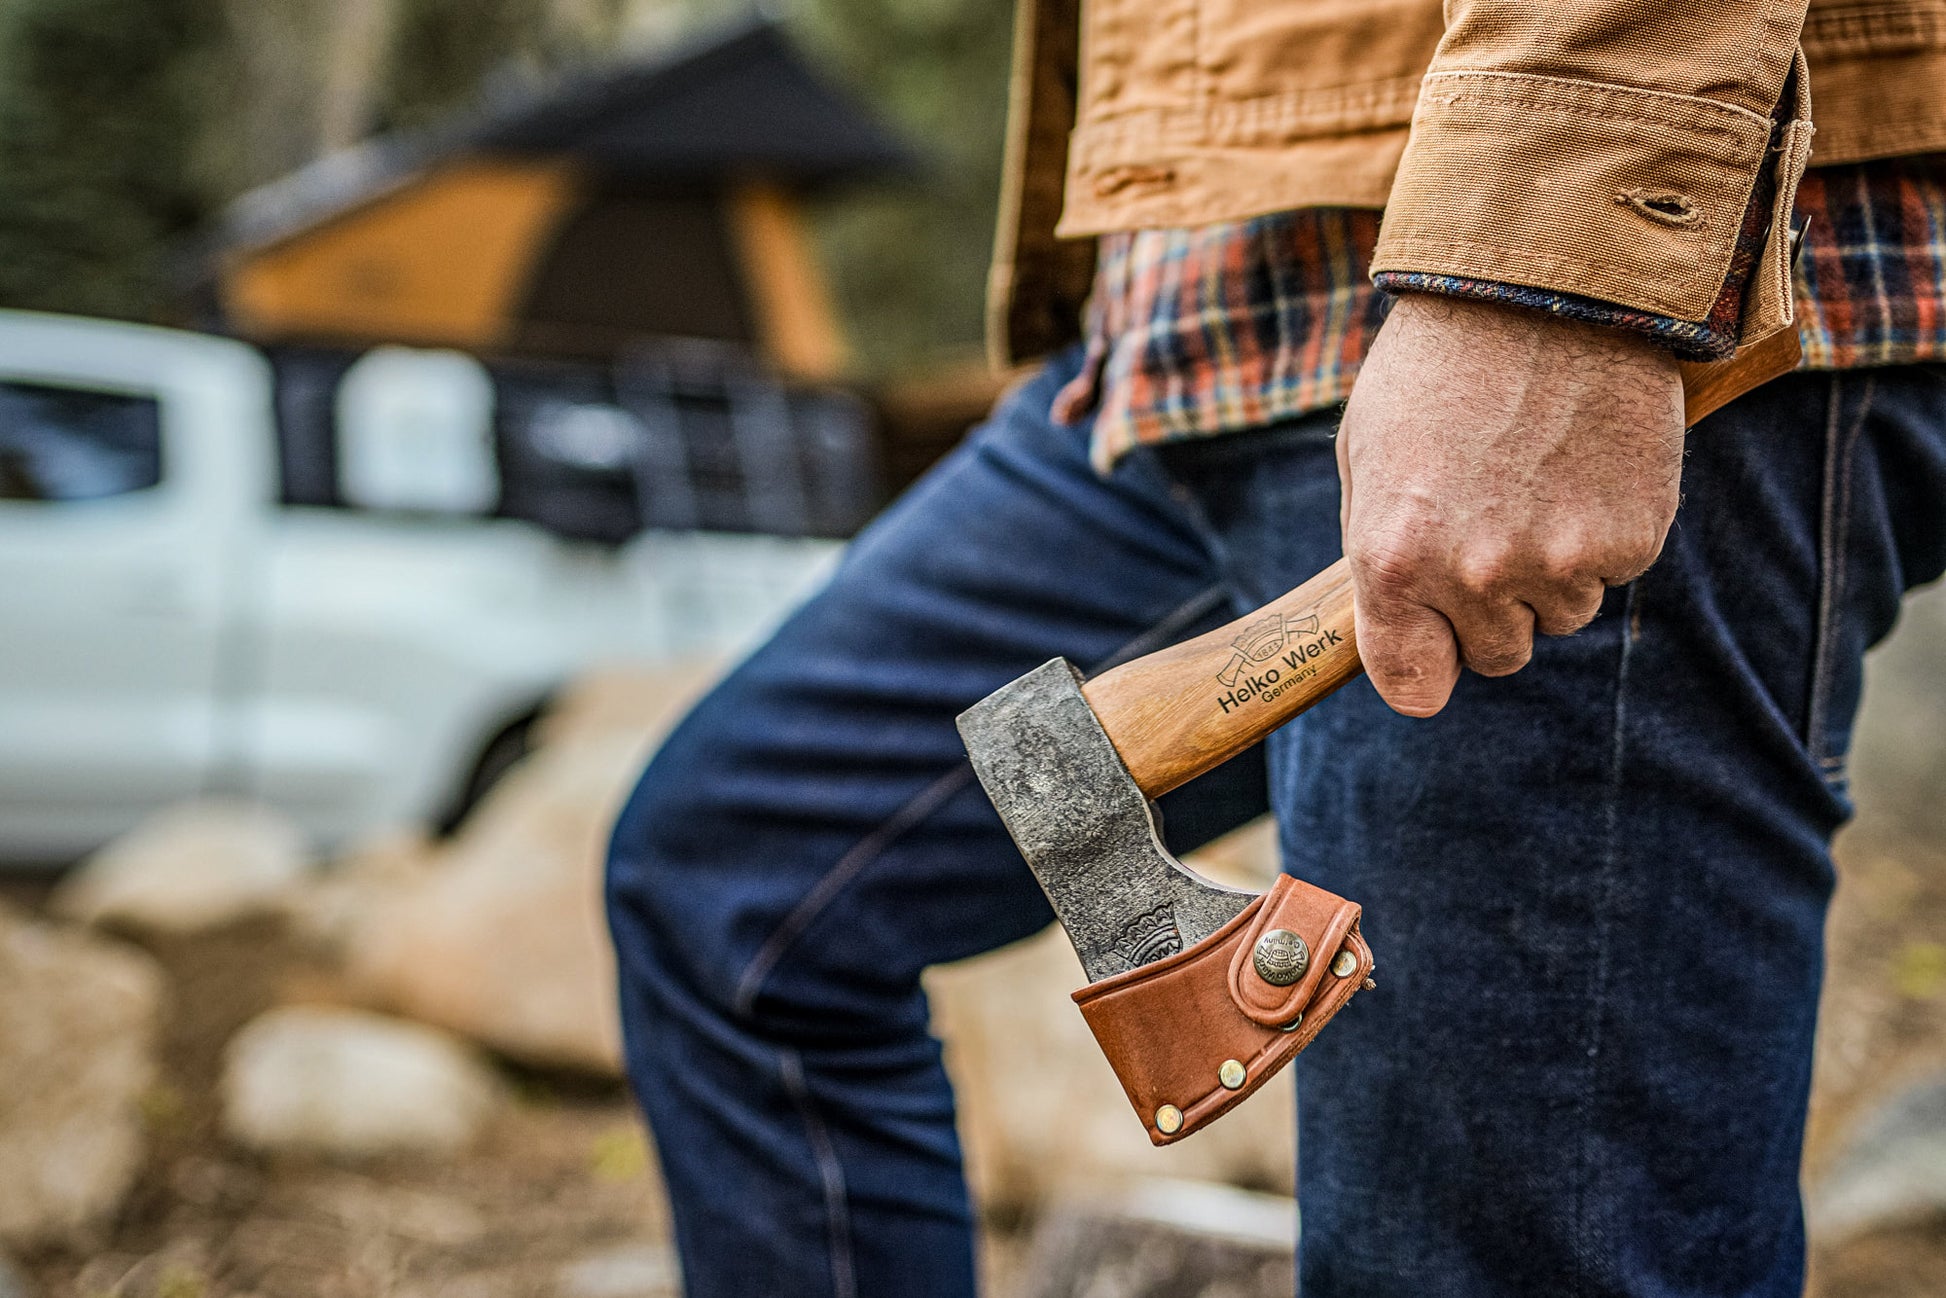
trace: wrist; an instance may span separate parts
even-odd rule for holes
[[[1619,365],[1617,377],[1652,378],[1660,374],[1673,384],[1681,381],[1677,357],[1649,337],[1617,328],[1537,311],[1500,301],[1413,293],[1399,296],[1386,320],[1386,330],[1425,337],[1457,364],[1473,370],[1482,361],[1508,371],[1559,367],[1562,358],[1571,358],[1576,366]]]

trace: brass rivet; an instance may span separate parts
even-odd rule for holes
[[[1334,975],[1341,978],[1348,977],[1356,970],[1358,963],[1356,955],[1350,950],[1346,949],[1341,951],[1334,959],[1331,965],[1331,970]]]
[[[1244,1065],[1238,1060],[1228,1059],[1221,1064],[1218,1071],[1218,1077],[1222,1086],[1230,1090],[1238,1090],[1245,1084],[1246,1072]]]
[[[1181,1129],[1184,1119],[1180,1109],[1170,1104],[1164,1104],[1157,1109],[1155,1116],[1155,1126],[1162,1133],[1166,1135],[1174,1134]]]
[[[1310,953],[1303,939],[1292,931],[1280,928],[1267,931],[1256,943],[1253,953],[1253,967],[1264,981],[1275,986],[1290,986],[1302,978],[1310,963]]]
[[[1280,1031],[1287,1033],[1295,1031],[1302,1025],[1304,1014],[1301,1012],[1295,1017],[1281,1027]]]

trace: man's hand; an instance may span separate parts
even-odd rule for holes
[[[1414,294],[1400,299],[1374,341],[1347,408],[1337,443],[1345,549],[1354,578],[1358,646],[1367,671],[1386,703],[1407,716],[1430,716],[1445,706],[1462,664],[1489,677],[1514,673],[1531,658],[1533,634],[1568,635],[1598,612],[1605,586],[1630,581],[1654,563],[1677,508],[1684,434],[1683,395],[1676,362],[1641,337],[1516,309]]]

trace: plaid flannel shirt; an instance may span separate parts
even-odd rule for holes
[[[1094,409],[1093,453],[1103,470],[1134,446],[1250,429],[1344,401],[1391,299],[1385,289],[1487,297],[1643,332],[1684,354],[1721,354],[1725,336],[1720,322],[1675,322],[1569,297],[1500,285],[1391,276],[1382,289],[1369,275],[1380,215],[1367,209],[1288,210],[1240,223],[1104,235],[1089,313],[1087,364],[1056,402],[1055,417],[1072,422]],[[1795,213],[1806,227],[1795,292],[1805,368],[1837,369],[1946,359],[1946,155],[1926,155],[1809,171],[1799,187]]]

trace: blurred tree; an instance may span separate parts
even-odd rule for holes
[[[199,126],[211,116],[210,87],[221,84],[224,27],[219,0],[8,0],[0,5],[0,304],[136,317],[154,314],[169,296],[171,255],[209,211],[211,178],[198,152]]]
[[[236,190],[274,179],[334,149],[356,142],[371,130],[400,0],[343,0],[327,5],[311,0],[224,0],[237,72],[236,111],[203,122],[203,133],[229,189]]]
[[[0,0],[0,305],[155,318],[171,300],[171,261],[231,197],[376,131],[419,128],[465,111],[498,90],[537,87],[580,64],[609,60],[751,12],[742,0],[69,0]],[[817,214],[819,236],[865,369],[905,368],[977,343],[1001,154],[1009,39],[1009,0],[798,0],[783,17],[814,54],[916,141],[933,167],[922,182],[828,200]]]
[[[398,6],[376,120],[368,124],[382,130],[422,127],[445,119],[473,105],[494,80],[539,81],[560,56],[555,32],[551,29],[549,0],[392,0]]]
[[[916,142],[931,168],[920,184],[832,200],[819,215],[819,234],[845,316],[867,369],[911,369],[948,352],[971,350],[981,338],[985,280],[1001,173],[1011,41],[1011,4],[1006,0],[806,0],[791,22],[808,45]]]

